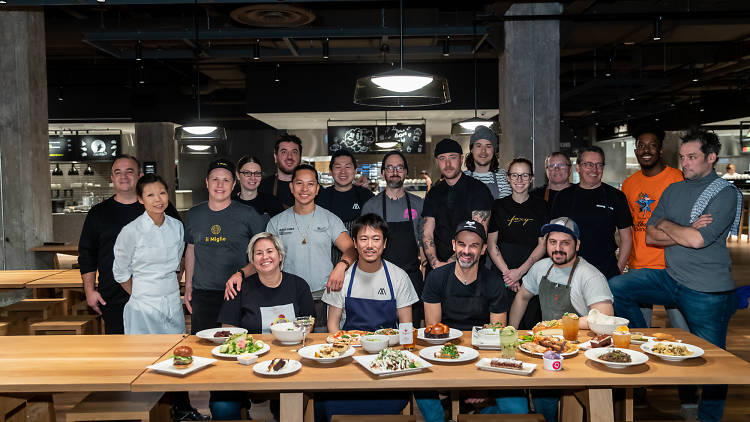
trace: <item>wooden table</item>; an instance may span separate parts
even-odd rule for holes
[[[25,290],[26,285],[30,282],[63,272],[65,270],[6,270],[0,272],[0,307],[8,306],[29,297],[29,291]]]
[[[708,380],[716,384],[750,384],[750,367],[749,363],[686,332],[675,329],[659,329],[673,334],[685,342],[699,346],[705,350],[705,356],[680,362],[667,362],[652,356],[646,364],[622,370],[611,369],[586,359],[582,352],[564,361],[564,370],[559,372],[546,371],[542,367],[542,360],[519,352],[517,358],[527,362],[538,363],[537,370],[530,376],[521,376],[478,370],[472,362],[465,364],[436,364],[430,369],[410,375],[380,378],[371,374],[349,357],[331,365],[324,365],[302,360],[303,368],[295,374],[278,377],[262,377],[254,374],[251,367],[245,367],[232,360],[221,360],[214,365],[183,378],[177,378],[148,371],[137,378],[132,386],[132,391],[179,391],[234,390],[279,392],[281,400],[281,418],[283,422],[302,420],[303,394],[318,391],[409,390],[439,390],[531,388],[556,388],[575,391],[586,404],[589,420],[602,421],[614,421],[611,387],[704,384]],[[299,346],[284,346],[272,340],[270,352],[261,357],[261,361],[279,357],[301,360],[293,350]],[[181,342],[192,347],[195,355],[209,357],[215,345],[191,336]],[[564,420],[579,420],[582,411],[574,409],[563,412]],[[308,338],[308,344],[322,343],[326,335],[315,333]],[[499,357],[499,351],[480,350],[480,357]],[[461,345],[471,345],[471,334],[466,332],[461,340]],[[568,395],[563,401],[564,407],[571,409],[572,395]],[[168,358],[168,351],[159,360]],[[420,349],[428,345],[418,344]],[[361,349],[356,354],[365,354]],[[271,335],[260,338],[270,339]]]
[[[78,256],[78,243],[74,244],[54,245],[46,245],[42,244],[31,248],[30,251],[35,252],[43,252],[60,253]]]
[[[83,288],[83,281],[82,281],[80,269],[70,269],[66,270],[55,270],[57,273],[44,278],[27,283],[25,287],[36,289],[52,289],[57,288],[66,289]]]

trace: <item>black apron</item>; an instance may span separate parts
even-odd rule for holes
[[[412,210],[408,193],[404,192],[406,198],[409,221],[397,222],[388,222],[388,241],[381,257],[395,264],[406,272],[420,300],[420,301],[412,305],[412,313],[414,326],[418,327],[423,315],[423,307],[421,299],[424,285],[423,277],[420,269],[419,256],[419,245],[414,234],[414,223],[412,214]],[[382,194],[382,217],[387,222],[386,200],[386,195],[384,191]]]
[[[560,319],[566,312],[573,313],[577,312],[573,306],[570,295],[570,285],[576,268],[580,260],[580,256],[576,258],[565,286],[548,280],[548,276],[555,264],[551,265],[545,275],[541,278],[539,286],[539,295],[542,312],[542,316],[544,320],[551,320]]]
[[[457,264],[447,264],[452,265],[454,270],[446,272],[444,299],[442,310],[442,321],[452,327],[463,331],[470,330],[476,325],[482,325],[489,322],[489,307],[482,283],[487,281],[480,279],[481,270],[477,273],[476,287],[473,296],[467,297],[456,297],[449,294],[447,287],[449,286],[450,278],[453,273]]]
[[[446,197],[445,203],[438,207],[435,214],[435,222],[434,237],[436,256],[439,261],[446,262],[454,255],[452,244],[456,228],[461,221],[454,220],[453,210],[460,205],[459,193],[456,189],[456,185],[449,187],[449,193]]]
[[[334,268],[344,254],[333,244],[331,248],[331,258]],[[351,229],[353,225],[357,218],[345,221],[341,219],[348,233],[351,237]],[[356,198],[356,202],[360,208],[360,214],[361,212],[361,208],[363,204],[362,199],[358,190],[353,187]],[[320,205],[330,211],[332,207],[332,201],[326,201],[326,204],[321,203]]]
[[[273,189],[272,190],[272,195],[278,199],[278,181],[279,181],[278,177],[274,177]],[[282,204],[283,208],[286,209],[292,207],[288,205],[283,201],[279,199]]]

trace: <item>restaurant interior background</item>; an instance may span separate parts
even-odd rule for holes
[[[206,198],[203,173],[207,162],[218,156],[256,155],[262,159],[266,175],[273,171],[273,141],[284,130],[302,137],[305,159],[327,171],[329,126],[343,125],[424,124],[424,150],[408,154],[413,189],[422,189],[419,172],[426,169],[435,181],[439,175],[432,160],[431,146],[443,137],[458,139],[468,152],[468,133],[458,123],[474,117],[489,119],[501,138],[501,164],[520,154],[535,161],[536,184],[544,183],[542,160],[547,151],[560,149],[573,155],[577,147],[596,143],[608,154],[604,180],[617,187],[637,167],[628,130],[643,123],[660,123],[668,132],[665,151],[668,163],[675,166],[679,132],[694,124],[710,124],[717,130],[724,145],[717,170],[733,162],[741,174],[750,170],[750,5],[747,1],[614,1],[578,0],[561,2],[408,0],[404,2],[403,67],[447,78],[451,101],[444,105],[416,108],[367,107],[352,102],[356,79],[400,66],[399,5],[398,1],[227,1],[9,0],[0,2],[0,61],[0,121],[12,122],[1,126],[3,208],[10,210],[16,189],[23,189],[14,166],[25,156],[11,145],[34,143],[23,125],[39,120],[31,109],[48,113],[45,139],[33,148],[52,158],[41,163],[51,174],[33,177],[35,184],[43,184],[25,204],[34,203],[35,213],[50,213],[19,220],[12,212],[1,213],[4,231],[31,224],[37,228],[23,241],[25,250],[44,241],[76,242],[87,208],[111,194],[107,158],[57,155],[60,139],[113,136],[112,151],[135,154],[176,186],[171,198],[182,210]],[[193,154],[175,137],[175,129],[198,119],[223,127],[227,137],[212,144],[211,154]],[[4,268],[34,268],[31,253],[10,257],[4,244],[2,258]],[[381,154],[360,154],[361,171],[376,174]],[[32,104],[19,113],[14,100]]]

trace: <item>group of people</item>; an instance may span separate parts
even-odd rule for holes
[[[713,171],[720,145],[715,134],[700,130],[688,131],[680,147],[681,172],[662,163],[663,130],[648,127],[636,133],[636,156],[642,169],[625,180],[620,191],[602,182],[605,153],[595,145],[579,151],[576,166],[581,183],[570,184],[571,161],[564,153],[551,153],[544,162],[548,184],[532,190],[533,164],[525,158],[512,159],[506,171],[499,168],[498,139],[490,129],[480,126],[470,138],[470,151],[465,157],[459,142],[446,138],[435,144],[434,155],[441,177],[422,198],[406,191],[403,184],[409,169],[406,157],[396,150],[383,155],[381,169],[387,188],[375,195],[353,183],[358,161],[348,150],[337,151],[329,161],[334,185],[321,190],[316,168],[301,163],[302,143],[296,136],[283,134],[274,145],[275,173],[264,178],[259,159],[245,156],[236,164],[222,159],[211,162],[205,179],[209,200],[190,209],[183,224],[168,200],[168,186],[158,175],[142,175],[135,157],[117,156],[110,174],[116,194],[90,210],[79,241],[79,260],[88,304],[103,316],[107,333],[179,333],[185,330],[178,280],[185,273],[185,305],[191,315],[191,333],[220,326],[240,326],[252,333],[268,333],[274,323],[314,314],[317,332],[344,329],[373,330],[405,323],[445,324],[463,331],[492,321],[528,330],[541,320],[558,319],[567,311],[580,315],[580,328],[588,328],[586,316],[591,309],[628,318],[632,327],[649,327],[651,304],[666,305],[672,323],[724,348],[728,322],[735,308],[729,257],[724,240],[739,222],[740,193]],[[357,396],[319,400],[321,415],[367,410],[372,413],[399,412],[406,401],[398,395],[373,402]],[[702,420],[720,420],[727,387],[704,385],[699,409],[695,388],[680,390],[684,405],[696,407]],[[210,395],[213,419],[238,419],[246,393],[216,393]],[[530,409],[524,394],[502,393],[484,412],[523,413]],[[445,419],[437,394],[419,394],[417,404],[428,422]],[[533,394],[534,409],[554,421],[558,401],[554,393]],[[173,418],[184,420],[203,419],[179,393],[173,401]]]

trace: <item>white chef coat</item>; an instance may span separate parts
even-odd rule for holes
[[[184,248],[184,232],[182,222],[165,214],[165,220],[161,227],[157,226],[145,211],[144,213],[122,229],[117,238],[114,248],[113,276],[117,282],[124,283],[132,276],[132,291],[130,299],[126,305],[123,314],[125,334],[168,334],[185,332],[185,324],[177,277],[177,273]]]

